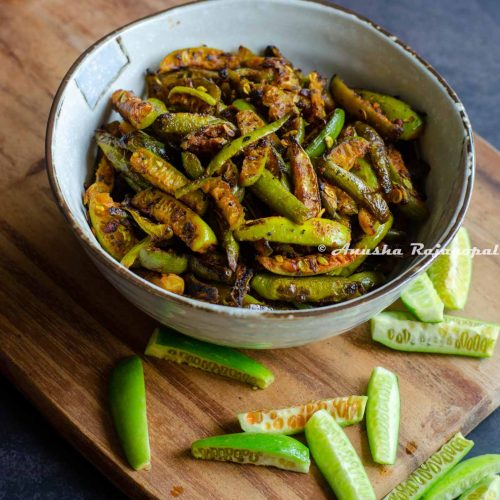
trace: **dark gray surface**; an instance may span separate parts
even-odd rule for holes
[[[415,50],[441,73],[463,101],[475,130],[494,145],[500,149],[500,115],[499,110],[500,101],[500,0],[340,0],[334,2],[361,14],[377,23],[397,36]]]
[[[406,42],[432,64],[451,84],[464,102],[475,130],[496,146],[500,148],[500,1],[495,0],[351,0],[337,2],[374,20]],[[57,434],[21,395],[4,380],[0,379],[0,499],[93,499],[120,498],[121,494]],[[477,443],[470,455],[492,452],[500,453],[500,411],[498,410],[470,435]]]

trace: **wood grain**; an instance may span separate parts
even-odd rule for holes
[[[152,320],[128,304],[94,268],[70,232],[53,201],[46,178],[43,145],[46,119],[55,90],[68,67],[84,48],[116,27],[176,3],[164,0],[67,2],[62,0],[28,1],[3,0],[0,4],[2,27],[0,34],[0,232],[0,361],[2,371],[25,393],[57,429],[130,497],[169,498],[175,485],[184,488],[181,498],[255,499],[262,498],[321,498],[331,495],[315,466],[309,476],[262,468],[194,461],[187,452],[193,439],[238,430],[234,415],[239,411],[288,404],[316,398],[364,393],[372,366],[383,365],[400,374],[403,408],[399,461],[392,469],[372,465],[362,426],[346,430],[364,460],[379,496],[388,491],[459,429],[467,433],[500,404],[500,349],[492,360],[482,361],[450,357],[400,354],[371,343],[366,326],[339,337],[302,348],[252,353],[276,372],[276,382],[266,391],[254,391],[240,384],[153,359],[145,360],[153,460],[151,472],[131,472],[123,461],[107,414],[105,389],[109,371],[120,356],[142,351],[154,325]],[[475,245],[482,247],[493,246],[500,235],[498,212],[493,210],[500,192],[500,153],[477,137],[478,172],[473,202],[466,222]],[[500,323],[497,300],[500,259],[496,257],[476,257],[471,298],[464,314]]]

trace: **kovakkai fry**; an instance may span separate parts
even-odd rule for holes
[[[133,153],[130,159],[130,165],[132,170],[143,177],[154,186],[169,194],[174,194],[176,190],[185,185],[189,182],[188,178],[167,161],[160,158],[150,151],[144,148],[140,148]],[[186,194],[181,200],[189,207],[199,214],[203,214],[207,207],[207,203],[203,193],[198,190]]]
[[[315,71],[304,75],[276,47],[270,46],[260,55],[242,46],[233,52],[204,46],[182,48],[164,56],[157,71],[147,70],[145,96],[128,89],[117,89],[111,95],[111,104],[120,119],[103,125],[94,135],[99,149],[94,176],[85,189],[83,198],[92,230],[103,249],[122,265],[163,290],[220,305],[275,310],[318,307],[355,298],[382,284],[397,263],[378,249],[387,246],[406,244],[429,215],[422,187],[421,162],[415,147],[401,147],[402,141],[410,142],[424,134],[424,117],[399,98],[368,90],[353,89],[336,75],[328,86],[327,78]]]
[[[209,225],[187,206],[173,197],[159,190],[153,189],[149,189],[136,194],[132,200],[132,205],[161,223],[171,226],[174,233],[180,239],[192,250],[196,252],[205,252],[216,245],[217,241],[215,235]]]

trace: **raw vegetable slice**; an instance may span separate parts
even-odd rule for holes
[[[373,369],[370,379],[367,392],[368,400],[366,410],[366,424],[369,444],[373,460],[377,463],[391,465],[395,463],[397,453],[399,432],[400,416],[400,400],[398,378],[395,374],[382,367],[377,367]]]
[[[303,431],[307,422],[314,413],[322,409],[326,410],[336,421],[342,427],[358,423],[363,419],[367,400],[366,396],[350,396],[336,398],[319,400],[289,407],[271,410],[260,410],[237,414],[242,429],[246,432],[262,432],[272,434],[295,434]]]
[[[430,267],[427,272],[446,308],[453,310],[463,309],[466,303],[471,280],[472,268],[472,257],[470,253],[471,245],[470,239],[466,229],[462,226],[459,230],[449,246],[446,253],[441,254]]]
[[[126,457],[131,467],[137,470],[150,468],[150,450],[148,430],[144,376],[142,362],[138,356],[132,356],[124,359],[114,368],[111,377],[109,389],[109,398],[112,417]]]
[[[468,459],[460,463],[441,479],[422,497],[426,500],[450,500],[459,496],[472,486],[480,481],[487,476],[500,473],[500,454],[487,454]]]
[[[458,500],[500,500],[500,476],[493,475],[485,478],[462,494]]]
[[[401,295],[401,299],[404,304],[420,321],[433,323],[443,321],[443,317],[444,305],[427,274],[423,273],[412,281],[412,283],[405,289]]]
[[[287,436],[255,433],[237,433],[206,438],[193,442],[191,449],[192,455],[198,459],[208,460],[229,461],[244,464],[250,464],[276,467],[282,469],[305,473],[309,472],[310,461],[308,448],[300,442]]]
[[[459,462],[470,450],[474,445],[473,441],[464,438],[461,433],[457,433],[427,460],[418,467],[409,477],[390,492],[383,500],[411,500],[421,498],[427,491]]]
[[[274,375],[270,370],[253,359],[240,352],[228,347],[215,345],[186,336],[166,327],[157,327],[154,332],[145,350],[145,354],[187,365],[230,378],[264,389],[274,381]]]
[[[375,500],[376,496],[364,469],[361,461],[348,438],[342,429],[335,421],[333,417],[325,410],[320,410],[313,415],[306,425],[305,432],[308,445],[312,455],[321,472],[332,488],[338,500]]]
[[[371,321],[372,339],[396,350],[412,352],[420,352],[450,354],[477,357],[491,357],[494,351],[496,341],[500,331],[500,325],[491,324],[476,320],[444,315],[444,321],[436,324],[417,322],[410,313],[395,311],[385,311],[375,316]]]

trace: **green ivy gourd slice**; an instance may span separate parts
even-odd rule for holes
[[[419,322],[409,313],[397,311],[385,311],[375,316],[371,321],[371,327],[372,339],[396,350],[411,352],[420,352],[459,355],[483,358],[492,356],[500,330],[500,325],[492,324],[476,320],[444,315],[443,322],[434,324]]]
[[[150,450],[147,419],[145,386],[142,362],[138,356],[130,356],[119,362],[112,372],[109,389],[109,399],[113,421],[127,460],[133,469],[137,470],[150,468]]]
[[[443,321],[444,304],[434,287],[427,273],[423,273],[412,281],[409,286],[404,289],[401,295],[401,300],[411,313],[413,313],[420,321],[433,323]]]
[[[451,500],[459,496],[469,489],[469,488],[488,476],[500,473],[500,454],[487,454],[468,459],[460,463],[441,479],[433,485],[433,487],[422,497],[426,500]]]
[[[258,410],[238,414],[238,420],[243,431],[248,432],[259,432],[273,434],[295,434],[303,431],[307,422],[312,416],[316,412],[322,409],[326,410],[335,420],[342,427],[357,424],[363,419],[367,400],[366,396],[348,396],[314,401],[285,408],[266,410]]]
[[[273,435],[257,433],[237,433],[206,438],[193,442],[191,449],[192,454],[195,458],[206,460],[229,461],[244,464],[251,464],[265,466],[273,466],[281,469],[305,473],[309,471],[310,464],[309,451],[305,445],[290,437],[282,435]]]
[[[470,450],[474,445],[473,441],[464,438],[461,433],[457,433],[446,443],[428,459],[417,468],[409,477],[390,492],[383,500],[415,500],[422,497],[429,489],[456,465]]]
[[[332,488],[338,500],[375,500],[376,496],[359,457],[345,433],[330,414],[325,410],[320,410],[313,415],[306,425],[305,432],[308,445],[312,455],[321,472]]]
[[[430,267],[427,272],[437,292],[440,296],[446,308],[452,310],[456,310],[463,309],[466,303],[470,286],[472,271],[472,257],[470,252],[471,244],[467,230],[462,226],[446,250],[446,253],[440,254]]]
[[[166,327],[162,326],[155,329],[145,351],[146,355],[169,360],[181,364],[186,364],[193,367],[240,381],[264,389],[274,381],[274,374],[267,368],[253,359],[240,352],[228,347],[215,345],[186,336]]]
[[[377,367],[373,369],[370,379],[367,392],[368,400],[366,410],[366,424],[369,444],[373,460],[377,463],[382,464],[391,465],[395,463],[397,454],[399,432],[400,416],[400,399],[398,377],[393,373],[382,367]]]
[[[465,492],[459,497],[459,500],[500,500],[500,476],[493,475],[485,478],[478,483],[473,486]]]

